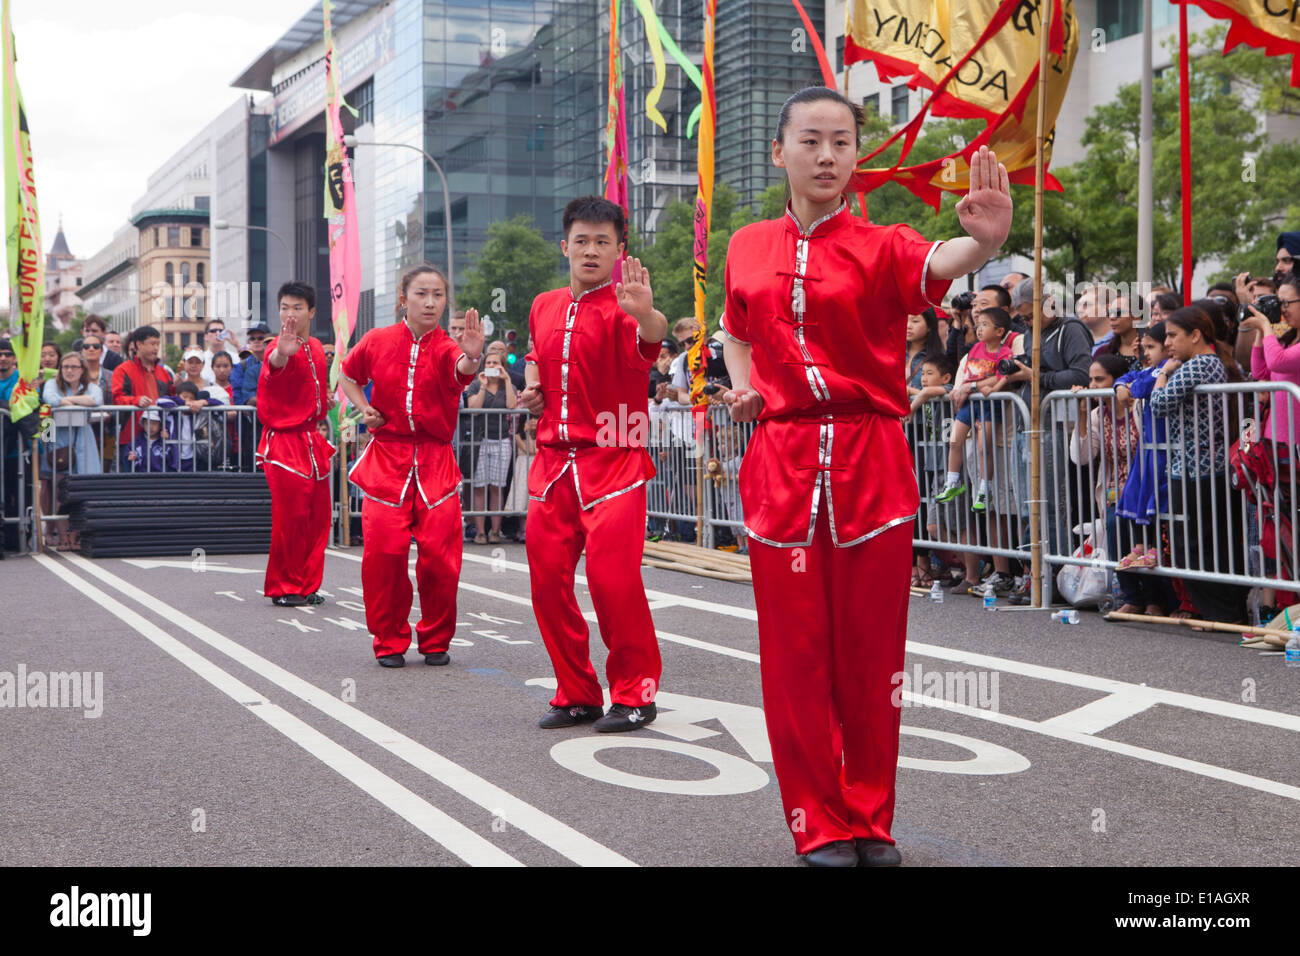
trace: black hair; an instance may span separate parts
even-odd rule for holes
[[[161,339],[161,334],[159,330],[149,325],[142,325],[133,331],[130,336],[130,340],[138,344],[150,338],[157,338]]]
[[[398,318],[402,318],[403,309],[400,299],[405,297],[409,285],[418,276],[424,274],[434,274],[442,281],[445,295],[450,289],[447,278],[441,269],[427,262],[422,262],[410,268],[403,274],[399,283],[399,299],[395,307],[395,313]]]
[[[1222,281],[1209,286],[1208,292],[1222,291],[1230,294],[1235,300],[1236,296],[1236,292],[1234,283],[1229,281]]]
[[[1202,303],[1217,307],[1217,303],[1207,300],[1199,300],[1191,305],[1179,308],[1166,319],[1166,326],[1172,325],[1177,327],[1185,334],[1189,335],[1194,331],[1199,331],[1204,342],[1212,347],[1225,368],[1228,381],[1239,382],[1243,380],[1238,366],[1226,341],[1218,336],[1214,320],[1209,310]]]
[[[1226,311],[1219,302],[1209,298],[1194,300],[1191,305],[1206,314],[1211,321],[1214,339],[1231,344],[1227,319]]]
[[[0,337],[0,351],[14,351],[12,344],[11,339],[7,337]]]
[[[210,364],[214,366],[219,358],[223,357],[231,364],[232,370],[235,363],[234,360],[229,353],[223,349],[215,352],[211,360]]]
[[[310,310],[315,308],[316,300],[315,290],[310,284],[296,280],[291,280],[286,282],[279,288],[276,299],[277,307],[285,296],[291,296],[303,299]]]
[[[1182,306],[1182,302],[1181,297],[1174,293],[1171,292],[1167,293],[1161,293],[1154,297],[1154,301],[1166,314],[1171,313]]]
[[[676,355],[680,353],[680,347],[676,340],[670,336],[661,342],[661,348],[667,348],[671,354]]]
[[[989,307],[980,311],[976,316],[983,316],[1001,330],[1004,334],[1011,329],[1011,316],[1004,308],[996,307]]]
[[[613,223],[618,242],[626,242],[626,218],[620,206],[609,200],[599,196],[591,195],[573,199],[565,206],[562,217],[562,230],[566,241],[575,220],[593,223]]]
[[[1092,362],[1101,366],[1113,380],[1117,380],[1130,370],[1130,366],[1128,360],[1120,355],[1108,352],[1103,352],[1093,357]]]
[[[826,86],[811,86],[798,91],[787,99],[779,111],[775,140],[782,143],[784,133],[789,123],[793,106],[821,101],[829,101],[836,102],[848,108],[852,115],[854,123],[855,149],[860,145],[860,129],[864,119],[862,107],[854,103],[841,93]]]
[[[941,354],[945,351],[944,344],[938,333],[938,319],[937,314],[933,308],[927,308],[920,315],[926,321],[927,331],[923,346],[923,351],[925,355]]]
[[[175,390],[178,395],[182,393],[191,394],[196,400],[199,396],[199,388],[194,382],[187,380],[176,383]]]
[[[946,354],[940,353],[938,354],[928,355],[922,360],[922,365],[929,364],[934,366],[936,370],[941,376],[946,375],[951,376],[955,374],[953,363]]]
[[[997,299],[998,307],[1008,311],[1011,307],[1011,297],[1010,292],[1000,285],[996,284],[988,284],[981,287],[980,291],[990,291],[995,293]]]
[[[1157,321],[1151,323],[1141,331],[1142,337],[1146,337],[1163,344],[1166,337],[1166,326],[1164,321]]]

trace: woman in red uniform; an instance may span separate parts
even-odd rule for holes
[[[402,276],[398,301],[405,320],[367,333],[342,363],[342,387],[349,401],[360,410],[373,439],[350,471],[350,480],[364,492],[362,581],[367,624],[380,665],[401,668],[412,637],[409,618],[413,595],[407,565],[411,537],[417,539],[416,577],[421,599],[421,619],[417,627],[418,645],[427,665],[449,664],[448,648],[455,629],[457,589],[462,557],[461,476],[451,445],[456,428],[460,394],[476,377],[485,339],[477,311],[468,309],[464,333],[456,341],[438,326],[447,302],[447,280],[437,268],[423,263]],[[362,389],[373,382],[369,401]]]
[[[900,419],[909,411],[903,376],[907,317],[938,304],[952,279],[979,268],[1005,241],[1012,218],[1007,172],[984,147],[972,159],[970,194],[958,204],[959,219],[970,236],[931,244],[906,225],[880,226],[851,215],[843,196],[856,164],[860,110],[834,90],[815,86],[791,96],[780,112],[773,148],[773,164],[787,170],[792,199],[783,218],[743,226],[731,239],[726,265],[725,353],[733,388],[724,397],[735,421],[759,421],[739,475],[757,606],[764,705],[776,772],[796,849],[811,866],[892,865],[901,861],[891,836],[900,711],[891,703],[895,674],[903,670],[911,558],[911,525],[920,499]]]

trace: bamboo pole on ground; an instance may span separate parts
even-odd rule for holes
[[[1032,331],[1030,424],[1031,466],[1030,480],[1031,604],[1036,607],[1044,607],[1046,602],[1042,587],[1042,572],[1041,509],[1044,497],[1041,493],[1041,449],[1043,438],[1040,428],[1041,419],[1039,414],[1042,322],[1043,207],[1045,118],[1048,40],[1052,2],[1041,4],[1042,15],[1038,69],[1038,95],[1036,121],[1034,260],[1034,286]]]

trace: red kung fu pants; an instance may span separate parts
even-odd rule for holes
[[[328,541],[332,516],[330,485],[328,481],[305,477],[272,463],[266,463],[264,470],[272,499],[272,520],[271,539],[263,590],[265,596],[271,598],[289,595],[311,595],[320,588],[323,576],[325,549]]]
[[[588,627],[575,598],[575,567],[585,545],[587,579],[602,639],[608,649],[606,672],[612,702],[637,707],[652,702],[659,688],[661,661],[657,639],[641,577],[646,501],[645,485],[608,499],[585,511],[580,508],[572,474],[565,473],[551,485],[546,501],[530,501],[526,541],[533,607],[540,631],[554,667],[558,685],[552,706],[603,705],[603,693],[590,660]]]
[[[903,671],[911,560],[912,522],[904,523],[848,549],[833,546],[824,505],[818,516],[811,547],[777,549],[750,538],[751,563],[758,621],[763,701],[777,779],[797,852],[803,854],[831,842],[861,838],[891,842],[901,710],[893,706],[894,675]]]
[[[417,488],[410,488],[407,503],[395,507],[366,497],[362,509],[363,554],[361,571],[367,626],[372,635],[375,657],[406,653],[411,641],[410,613],[414,596],[408,570],[411,537],[415,538],[417,551],[416,576],[421,606],[421,619],[416,629],[419,651],[423,654],[447,652],[455,630],[458,582],[462,563],[462,518],[458,495],[453,495],[432,508],[426,506]]]

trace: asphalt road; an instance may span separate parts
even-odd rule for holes
[[[7,560],[0,567],[5,607],[0,665],[0,750],[6,777],[0,796],[0,865],[435,865],[482,864],[790,865],[796,862],[783,817],[762,719],[751,587],[649,568],[643,571],[665,660],[659,720],[633,735],[538,730],[552,673],[530,609],[524,548],[467,548],[451,667],[426,667],[413,646],[402,671],[377,667],[364,623],[358,550],[328,552],[323,607],[275,609],[260,594],[264,557],[94,561],[60,555]],[[1052,623],[1045,611],[982,610],[978,599],[951,597],[941,606],[917,596],[912,603],[906,703],[894,833],[907,865],[1292,865],[1300,842],[1300,671],[1286,669],[1280,655],[1238,647],[1235,637],[1103,622],[1087,613],[1079,626]],[[15,707],[3,683],[25,673],[82,672],[103,691],[73,706]],[[919,705],[937,680],[949,698],[943,707]],[[862,627],[871,627],[870,590],[863,588]],[[603,677],[604,648],[593,633],[593,660]]]

